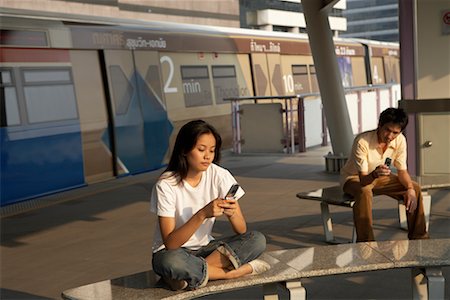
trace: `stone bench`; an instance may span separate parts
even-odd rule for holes
[[[191,291],[171,291],[163,287],[160,281],[152,271],[143,272],[109,280],[102,281],[64,291],[62,295],[63,299],[81,300],[100,299],[175,299],[188,299],[262,285],[266,300],[273,300],[278,299],[277,288],[281,286],[288,290],[291,299],[306,299],[306,290],[301,283],[301,279],[322,276],[399,268],[408,268],[412,270],[413,291],[414,299],[424,299],[427,295],[429,299],[444,299],[445,280],[442,274],[442,266],[450,266],[450,239],[434,239],[436,240],[393,241],[332,245],[274,251],[265,253],[260,257],[273,267],[268,271],[262,274],[254,276],[247,276],[233,280],[219,280],[209,282],[205,287]]]
[[[333,186],[331,187],[305,192],[301,192],[296,195],[299,199],[308,200],[320,201],[321,215],[325,237],[325,241],[332,244],[342,243],[334,237],[332,220],[329,208],[329,205],[334,205],[343,207],[352,208],[354,204],[354,200],[352,196],[343,192],[341,186]],[[427,231],[429,227],[429,223],[431,206],[431,196],[426,191],[427,185],[422,190],[424,209]],[[400,227],[403,229],[407,229],[407,221],[405,205],[400,200],[398,203]],[[354,227],[353,229],[352,242],[356,242],[356,232]],[[373,196],[378,198],[378,195]]]

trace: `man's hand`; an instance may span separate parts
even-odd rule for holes
[[[416,210],[417,206],[417,197],[414,189],[410,188],[411,189],[408,189],[404,196],[404,205],[406,206],[406,210],[408,213],[412,213]]]
[[[373,177],[376,178],[377,178],[381,176],[389,176],[391,173],[391,169],[387,166],[383,164],[384,165],[379,165],[378,168],[377,166],[373,172]]]

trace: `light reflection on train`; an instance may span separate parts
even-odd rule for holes
[[[7,205],[46,194],[132,174],[158,169],[164,164],[169,146],[178,128],[188,120],[202,118],[216,126],[222,134],[226,148],[231,145],[231,126],[230,105],[222,99],[237,96],[286,95],[318,91],[314,65],[306,35],[184,25],[149,23],[122,25],[109,25],[25,18],[2,15],[1,44],[1,206]],[[398,45],[372,42],[360,43],[339,38],[336,42],[336,51],[344,86],[361,86],[399,81]]]

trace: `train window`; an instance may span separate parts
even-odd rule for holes
[[[384,67],[382,57],[373,57],[372,60],[372,78],[373,84],[384,84],[385,82],[384,71]]]
[[[292,69],[293,75],[307,75],[307,66],[305,65],[292,65]]]
[[[319,92],[318,81],[317,79],[315,65],[309,65],[309,70],[311,82],[311,92],[313,93],[317,93]]]
[[[353,80],[353,85],[356,86],[366,86],[367,84],[367,78],[366,74],[364,57],[351,57],[352,66]]]
[[[20,125],[20,117],[17,99],[16,88],[12,76],[12,70],[4,69],[5,70],[0,70],[1,76],[0,88],[2,88],[3,96],[5,100],[5,106],[2,110],[2,122],[1,126],[9,126]]]
[[[46,82],[44,83],[50,82],[54,83],[61,82],[71,82],[70,72],[67,70],[26,70],[28,71],[24,71],[24,78],[26,83],[35,83]]]
[[[235,66],[231,65],[232,66],[213,66],[212,69],[213,74],[213,78],[236,78]]]
[[[73,84],[71,78],[70,69],[66,68],[51,68],[47,69],[22,69],[22,74],[24,81],[24,89],[25,101],[28,117],[28,122],[33,123],[77,119],[78,115],[74,90]]]
[[[131,100],[133,93],[133,88],[130,83],[120,66],[116,65],[109,66],[110,72],[111,82],[114,100],[115,113],[118,115],[125,114],[128,110]]]
[[[353,80],[352,65],[350,57],[344,57],[340,56],[342,57],[337,57],[337,60],[341,76],[343,86],[345,87],[349,87],[353,86]]]
[[[212,103],[212,94],[211,90],[209,74],[207,66],[181,66],[182,83],[185,102],[185,106],[189,107],[211,105]]]
[[[239,87],[237,82],[235,66],[233,65],[228,66],[224,65],[218,66],[212,66],[212,70],[214,85],[214,90],[216,98],[216,104],[222,104],[227,103],[222,99],[226,98],[237,97],[239,96]]]
[[[308,78],[308,74],[307,65],[292,65],[293,85],[293,92],[298,93],[296,94],[306,93],[310,92],[309,82]]]

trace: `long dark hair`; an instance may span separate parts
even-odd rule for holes
[[[172,172],[171,176],[177,176],[177,183],[186,178],[189,166],[186,155],[194,148],[199,137],[203,134],[211,133],[214,137],[216,142],[214,159],[212,163],[216,163],[220,161],[220,151],[222,143],[221,137],[217,131],[213,126],[202,120],[194,120],[183,125],[177,135],[175,143],[168,166],[164,172]]]

